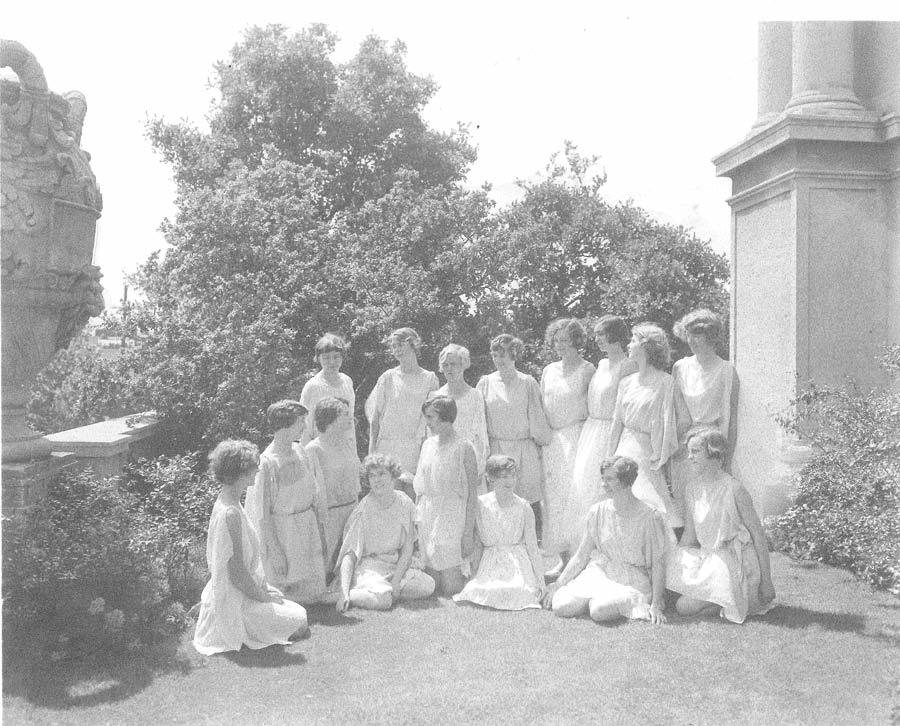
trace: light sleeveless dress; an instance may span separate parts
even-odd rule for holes
[[[255,482],[247,489],[246,500],[247,515],[258,533],[262,534],[262,521],[266,512],[276,537],[287,559],[287,573],[280,575],[274,571],[275,553],[270,552],[263,540],[260,555],[267,580],[300,603],[312,603],[318,601],[325,592],[325,558],[319,533],[318,523],[320,518],[324,521],[327,515],[326,496],[320,484],[316,480],[306,452],[298,444],[294,444],[291,457],[277,458],[271,445],[262,453]]]
[[[402,373],[399,366],[384,372],[379,378],[365,405],[366,414],[370,422],[376,414],[380,416],[378,437],[374,451],[394,456],[406,472],[415,474],[421,446],[426,434],[426,427],[421,407],[431,393],[438,389],[439,383],[435,373],[421,369],[416,373]]]
[[[482,377],[476,387],[484,396],[490,455],[502,454],[510,456],[516,461],[518,472],[517,494],[530,503],[538,502],[543,496],[544,479],[539,446],[546,446],[550,441],[550,431],[542,405],[539,384],[529,375],[516,371],[515,377],[507,384],[497,371]]]
[[[305,450],[311,463],[315,479],[324,485],[327,502],[327,518],[325,524],[326,540],[329,552],[335,553],[340,543],[343,531],[347,521],[357,504],[360,491],[360,464],[355,448],[351,448],[349,440],[341,439],[336,447],[327,446],[317,437],[305,446]]]
[[[731,414],[731,401],[734,379],[734,367],[729,361],[721,360],[709,370],[705,370],[697,361],[695,355],[679,360],[674,364],[672,373],[676,388],[685,404],[691,418],[690,427],[680,438],[678,451],[671,457],[670,468],[673,498],[680,513],[683,509],[685,487],[692,477],[690,464],[687,458],[686,443],[693,434],[706,429],[718,430],[728,439]]]
[[[243,594],[231,581],[228,564],[234,553],[233,543],[227,526],[226,515],[229,510],[238,511],[241,522],[241,542],[244,564],[257,586],[265,588],[266,582],[259,554],[259,540],[242,507],[238,504],[226,505],[217,500],[213,508],[208,529],[206,555],[210,578],[203,591],[193,644],[198,652],[204,655],[239,650],[243,645],[255,650],[276,644],[287,644],[289,636],[307,625],[306,611],[302,606],[289,600],[280,603],[255,601]]]
[[[555,554],[561,551],[574,551],[580,541],[582,530],[576,508],[571,506],[575,462],[578,444],[584,422],[588,415],[588,389],[596,368],[590,362],[582,361],[578,367],[566,373],[560,360],[546,366],[543,371],[540,384],[544,408],[551,431],[550,443],[542,450],[545,478],[544,499],[546,506],[542,545],[545,552]]]
[[[685,491],[686,515],[693,518],[699,547],[679,547],[672,552],[667,568],[667,589],[700,600],[714,603],[722,607],[722,616],[732,622],[741,623],[749,616],[766,612],[772,605],[762,606],[759,601],[760,569],[757,555],[749,531],[741,520],[734,494],[740,484],[724,471],[718,481],[703,484],[695,480],[688,483]]]
[[[299,401],[308,411],[306,419],[307,424],[300,440],[302,444],[306,444],[318,435],[314,417],[315,408],[319,401],[328,397],[342,398],[348,401],[351,418],[355,416],[355,393],[352,380],[345,373],[339,373],[340,385],[332,386],[330,382],[326,380],[323,373],[319,371],[305,383],[302,389]],[[347,440],[355,454],[357,450],[355,424],[347,431]]]
[[[542,607],[539,600],[539,586],[525,543],[525,530],[529,505],[523,498],[516,496],[511,506],[501,508],[493,491],[479,497],[476,524],[484,548],[477,573],[453,599],[457,602],[469,602],[501,610],[519,610]]]
[[[649,611],[652,594],[651,571],[654,558],[661,558],[664,564],[667,554],[674,545],[674,536],[667,525],[664,515],[642,503],[637,511],[624,516],[617,512],[611,499],[604,499],[591,507],[587,521],[587,531],[593,548],[590,562],[580,574],[557,591],[557,596],[583,599],[586,607],[590,600],[597,598],[619,603],[619,612],[624,617],[632,619],[649,619]]]
[[[414,488],[417,498],[420,550],[426,566],[439,571],[462,565],[461,544],[465,522],[469,491],[469,487],[464,464],[466,452],[472,449],[471,443],[460,437],[446,446],[439,446],[437,437],[431,437],[424,441],[414,481]]]
[[[457,415],[454,424],[454,428],[458,435],[472,443],[475,452],[479,475],[483,474],[486,460],[489,455],[489,449],[484,399],[480,391],[471,387],[463,396],[455,400],[457,407]],[[449,396],[446,384],[436,391],[434,395],[442,395]]]
[[[409,538],[415,539],[415,506],[406,494],[395,490],[392,505],[383,509],[370,494],[364,497],[352,513],[348,521],[336,567],[338,572],[345,554],[352,552],[357,559],[350,590],[360,589],[375,595],[390,593],[397,599],[416,599],[430,596],[435,588],[435,580],[419,569],[410,566],[401,581],[400,592],[394,592],[391,583],[402,548]]]
[[[623,378],[618,387],[614,421],[620,421],[624,427],[615,454],[632,458],[638,463],[639,469],[637,478],[632,487],[633,494],[650,506],[666,515],[671,527],[681,527],[683,521],[668,489],[663,467],[678,446],[673,397],[674,393],[674,382],[671,375],[654,368],[646,383],[642,383],[637,373]]]

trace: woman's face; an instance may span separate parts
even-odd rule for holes
[[[601,477],[603,484],[609,494],[612,494],[624,488],[624,487],[620,481],[616,472],[612,467],[610,467],[601,473]]]
[[[343,360],[343,354],[337,351],[332,351],[319,354],[319,363],[323,371],[332,373],[340,370]]]
[[[368,475],[368,481],[371,492],[378,496],[382,496],[389,492],[394,490],[394,478],[388,470],[382,467],[376,467],[369,470]]]
[[[432,435],[437,433],[446,426],[448,422],[442,421],[434,407],[431,407],[426,409],[423,415],[427,426]]]
[[[701,333],[688,333],[686,339],[691,351],[695,355],[705,353],[713,349],[713,346],[705,335]]]
[[[239,494],[244,492],[247,488],[247,487],[253,483],[258,470],[255,466],[254,468],[249,469],[237,477],[235,481],[235,486]]]
[[[440,364],[440,370],[448,382],[459,380],[463,375],[463,366],[458,356],[448,354]]]
[[[627,350],[629,357],[639,363],[646,362],[647,358],[640,341],[636,335],[632,335],[630,342],[628,343]]]
[[[306,414],[300,414],[290,428],[291,434],[291,440],[299,440],[305,430],[306,424]]]
[[[394,337],[390,339],[388,346],[390,354],[398,361],[402,358],[410,353],[415,357],[415,350],[410,340],[408,339],[402,339]]]
[[[556,355],[560,358],[576,350],[568,330],[562,329],[555,334],[553,341],[553,348]]]
[[[505,491],[510,493],[514,493],[517,482],[517,477],[515,473],[507,473],[488,480],[489,488],[494,491]]]
[[[688,458],[692,465],[699,468],[714,466],[718,466],[718,460],[710,457],[707,452],[705,444],[695,437],[688,441],[687,450]]]
[[[338,432],[343,433],[350,429],[352,424],[352,420],[348,406],[343,406],[340,411],[337,417],[332,424],[330,428]]]
[[[510,354],[508,350],[503,348],[491,350],[491,357],[496,369],[501,370],[512,368],[515,366],[515,359]]]

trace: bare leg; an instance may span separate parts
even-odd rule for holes
[[[545,573],[545,580],[551,582],[558,578],[568,562],[570,558],[570,554],[567,550],[560,552],[560,560],[555,566]]]
[[[599,622],[606,622],[618,619],[622,617],[621,610],[622,603],[620,599],[598,598],[593,598],[589,604],[589,614],[592,620]]]
[[[710,602],[697,599],[682,595],[676,602],[676,610],[679,615],[686,616],[710,615],[719,614],[720,606]]]
[[[396,599],[401,600],[409,600],[420,599],[429,597],[434,593],[436,586],[435,580],[427,574],[419,570],[408,570],[401,584],[400,592],[396,594]]]
[[[450,597],[460,592],[464,588],[466,581],[459,567],[455,567],[440,571],[433,574],[435,580],[437,584],[437,589],[438,593],[446,597]]]
[[[567,592],[565,586],[554,594],[552,602],[552,611],[557,617],[566,618],[576,617],[584,613],[588,606],[589,600],[586,598],[574,596]]]
[[[352,606],[362,609],[375,610],[389,610],[392,604],[392,596],[390,592],[382,593],[373,593],[368,590],[354,588],[350,590],[350,602]]]

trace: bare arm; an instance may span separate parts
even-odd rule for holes
[[[550,608],[552,604],[552,600],[553,596],[558,589],[572,580],[586,567],[590,559],[590,555],[593,548],[593,543],[591,540],[589,528],[586,526],[580,543],[575,553],[566,565],[556,582],[547,587],[546,594],[543,600],[544,607]]]
[[[525,513],[525,530],[524,532],[525,544],[539,588],[539,599],[542,599],[547,590],[544,574],[543,560],[541,556],[537,541],[535,516],[530,504],[524,507]]]
[[[699,542],[696,535],[696,531],[693,519],[692,512],[689,511],[685,505],[684,528],[679,543],[680,546],[687,547],[699,547]]]
[[[692,417],[685,401],[681,390],[676,382],[673,395],[676,419],[676,429],[679,442],[692,425]]]
[[[350,602],[350,589],[355,568],[356,562],[356,555],[351,551],[345,554],[341,562],[340,569],[340,594],[336,606],[337,612],[344,612],[349,608]]]
[[[414,537],[407,535],[404,540],[391,582],[394,592],[395,599],[399,594],[401,582],[407,571],[411,562],[414,548]]]
[[[662,624],[667,621],[663,612],[665,605],[665,599],[664,595],[665,585],[665,562],[663,553],[654,552],[651,570],[651,586],[650,619],[653,624]]]
[[[478,499],[477,498],[478,471],[477,460],[472,446],[468,444],[465,448],[464,465],[468,489],[465,524],[464,525],[462,541],[462,553],[464,557],[470,555],[474,548],[474,533]]]
[[[771,576],[771,568],[767,542],[762,525],[749,494],[743,485],[739,485],[735,492],[735,499],[738,511],[744,524],[749,531],[759,563],[760,571],[760,599],[763,604],[767,604],[775,598],[775,591]]]
[[[267,602],[281,599],[271,595],[267,589],[257,584],[251,576],[244,563],[243,546],[240,514],[231,508],[225,515],[226,523],[232,546],[232,555],[228,563],[229,578],[234,586],[243,594],[250,599],[261,602]]]
[[[369,427],[369,443],[368,452],[370,455],[376,453],[376,446],[380,430],[380,412],[376,411],[370,420]]]
[[[471,565],[472,577],[477,573],[484,550],[484,545],[481,539],[478,527],[476,526],[473,539],[474,541],[474,545],[473,554],[470,561]]]

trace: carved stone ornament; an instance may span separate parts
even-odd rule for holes
[[[56,351],[67,345],[90,317],[100,314],[103,305],[100,269],[92,264],[96,226],[103,202],[90,163],[90,155],[79,146],[87,105],[83,94],[72,91],[63,96],[50,92],[41,66],[28,49],[16,41],[0,40],[0,65],[13,69],[19,82],[3,79],[0,83],[0,127],[2,134],[0,177],[2,184],[0,276],[2,283],[2,347],[3,461],[32,457],[44,451],[24,425],[24,408],[32,382]]]

